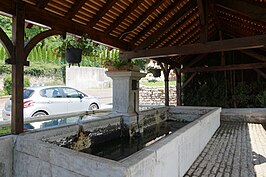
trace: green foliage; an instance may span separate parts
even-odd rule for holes
[[[265,107],[264,101],[265,95],[263,95],[266,88],[266,82],[250,82],[252,83],[242,82],[236,83],[236,85],[231,89],[228,88],[229,84],[224,81],[223,73],[202,73],[195,76],[191,82],[186,86],[183,92],[184,93],[183,97],[183,101],[185,105],[211,106],[232,107]],[[191,75],[187,74],[185,76],[185,80]]]
[[[61,39],[61,44],[57,49],[59,56],[67,50],[65,49],[74,48],[78,48],[82,50],[82,55],[87,56],[88,56],[92,55],[94,51],[97,47],[96,48],[96,43],[92,42],[87,34],[84,34],[79,38],[72,36],[67,36],[66,39]]]
[[[1,76],[3,74],[11,74],[11,66],[9,65],[2,65],[4,64],[0,65],[0,72]]]
[[[259,93],[256,97],[258,101],[259,102],[261,107],[265,108],[266,106],[266,91],[262,91],[264,92]]]
[[[7,95],[11,95],[12,93],[12,79],[10,75],[6,76],[4,78],[4,91]],[[30,81],[28,77],[24,77],[24,87],[26,87],[30,86]]]
[[[6,17],[1,15],[0,18],[0,25],[1,27],[8,36],[10,39],[12,35],[12,22],[10,17]]]
[[[11,134],[11,126],[8,126],[4,127],[0,127],[0,136],[4,135]]]

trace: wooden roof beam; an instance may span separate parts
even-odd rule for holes
[[[207,5],[206,0],[197,0],[197,5],[199,10],[200,18],[200,42],[202,43],[206,43],[208,40],[208,35],[207,37],[208,31],[208,26],[207,28],[208,22],[207,24],[208,20],[207,18],[208,16]]]
[[[146,18],[150,16],[149,15],[153,13],[164,1],[165,3],[165,0],[156,0],[153,4],[153,5],[149,7],[149,9],[142,14],[139,18],[137,18],[135,22],[130,25],[127,29],[127,32],[123,33],[124,34],[129,34],[130,32],[135,30],[135,28],[136,28],[145,21]],[[122,35],[120,38],[122,39],[125,38],[126,35]]]
[[[88,26],[91,27],[95,26],[96,23],[110,10],[113,6],[114,5],[115,5],[118,0],[109,0],[95,15],[92,20],[88,23]]]
[[[203,72],[211,72],[222,71],[239,70],[255,69],[260,68],[266,68],[266,62],[264,63],[259,63],[241,64],[229,65],[221,66],[217,66],[201,67],[185,68],[181,69],[181,73],[186,73]]]
[[[37,4],[38,7],[42,9],[44,9],[46,7],[50,0],[39,0]]]
[[[170,5],[160,14],[159,14],[158,18],[155,19],[155,20],[145,27],[144,28],[135,38],[131,43],[134,44],[136,42],[143,36],[151,30],[152,30],[152,28],[156,26],[156,24],[162,20],[163,19],[176,8],[178,4],[179,4],[184,0],[177,0],[175,1]]]
[[[106,30],[105,34],[109,34],[110,33],[125,19],[144,1],[145,0],[133,0],[133,2],[125,9],[124,13],[120,14],[114,22],[114,23],[110,25],[110,27]]]
[[[140,46],[138,46],[135,50],[143,49],[150,45],[167,31],[171,29],[171,28],[175,26],[179,23],[179,19],[182,18],[186,17],[186,16],[191,13],[189,12],[196,6],[196,2],[194,1],[190,1],[185,5],[169,20],[159,29],[153,34],[144,41],[143,42]]]
[[[266,56],[265,55],[261,55],[257,53],[250,50],[240,50],[240,52],[244,54],[254,58],[258,60],[266,62]]]
[[[143,50],[124,52],[123,51],[122,56],[129,59],[136,58],[154,58],[165,57],[174,56],[187,55],[200,54],[217,52],[226,51],[239,50],[265,47],[266,45],[266,35],[260,35],[256,36],[246,37],[241,38],[229,39],[225,40],[208,42],[205,44],[198,43],[194,44],[179,46],[168,47]]]
[[[78,12],[86,2],[88,0],[79,0],[81,1],[76,1],[76,3],[74,4],[66,15],[65,17],[68,19],[72,19]]]
[[[223,6],[232,11],[239,13],[239,12],[248,16],[253,19],[255,19],[259,21],[263,21],[266,22],[266,12],[265,8],[255,5],[252,3],[247,2],[238,0],[216,0],[216,3],[222,6],[223,8]]]

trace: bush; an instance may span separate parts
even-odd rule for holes
[[[12,94],[12,79],[10,75],[9,76],[5,76],[4,79],[4,90],[5,94],[10,95]],[[29,87],[30,85],[30,81],[28,77],[24,77],[24,87]]]
[[[264,92],[259,93],[256,97],[258,101],[259,102],[261,107],[265,108],[266,106],[266,91],[262,91]]]

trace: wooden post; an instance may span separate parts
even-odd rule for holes
[[[181,75],[180,68],[176,67],[173,69],[175,70],[176,78],[176,106],[180,106],[181,104]]]
[[[16,4],[16,14],[13,18],[12,29],[12,40],[15,47],[14,63],[12,63],[12,109],[11,130],[12,134],[18,134],[23,132],[23,126],[24,122],[23,117],[23,103],[24,71],[24,66],[23,66],[25,58],[24,51],[24,36],[25,14],[24,3],[17,1]]]
[[[163,70],[164,75],[165,89],[165,106],[169,106],[169,75],[171,68],[168,68],[168,64],[164,64],[164,65],[160,63],[160,65]]]

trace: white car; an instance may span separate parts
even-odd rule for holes
[[[81,92],[73,88],[64,86],[43,86],[41,87],[29,87],[24,89],[24,118],[31,117],[47,115],[63,114],[90,110],[99,109],[100,104],[98,99],[94,97]],[[3,120],[10,120],[11,116],[11,100],[8,100],[5,104],[2,112]]]

